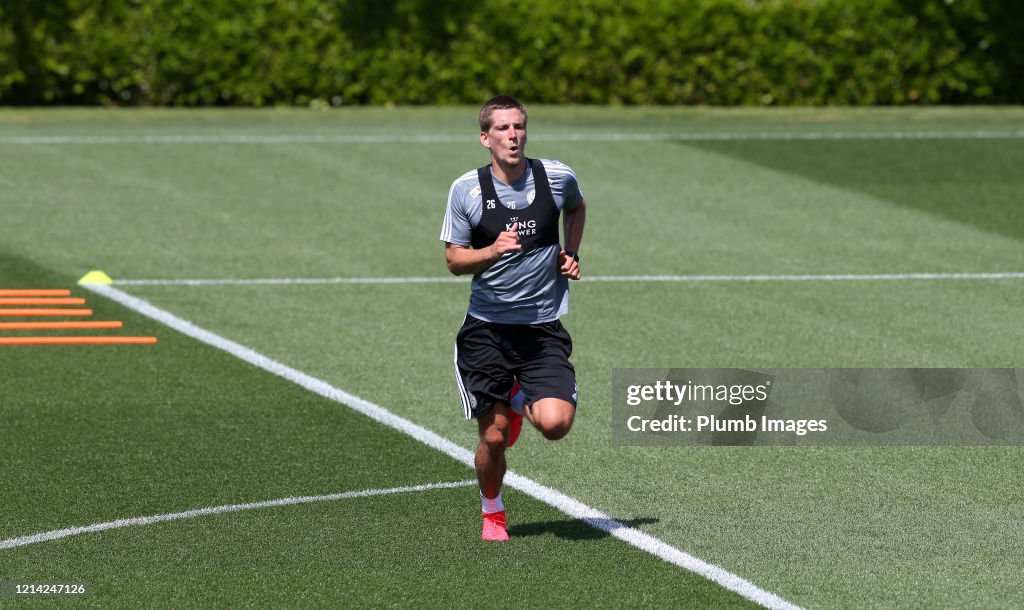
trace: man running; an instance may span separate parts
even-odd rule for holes
[[[486,102],[479,114],[480,142],[490,153],[490,164],[460,176],[451,186],[441,233],[448,270],[455,275],[473,274],[468,313],[456,339],[455,359],[456,377],[466,418],[478,420],[479,440],[475,461],[482,502],[483,540],[508,540],[501,489],[506,467],[505,450],[517,440],[524,416],[549,440],[564,438],[573,424],[578,396],[574,366],[569,362],[573,341],[558,319],[569,312],[568,280],[580,279],[578,249],[583,235],[586,205],[573,170],[558,161],[526,158],[527,111],[513,96],[499,95]],[[563,220],[565,247],[559,242],[559,218]]]

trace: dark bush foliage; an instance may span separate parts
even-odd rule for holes
[[[497,91],[512,92],[532,102],[575,103],[759,105],[794,104],[1022,103],[1024,93],[1024,4],[1014,0],[646,0],[638,3],[613,0],[446,0],[0,0],[0,104],[114,104],[121,105],[416,104],[477,103]]]

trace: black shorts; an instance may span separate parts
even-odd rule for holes
[[[455,372],[465,416],[469,419],[486,415],[493,409],[496,400],[507,401],[515,379],[518,379],[528,404],[544,398],[558,398],[576,406],[578,393],[574,367],[569,361],[572,350],[572,339],[559,320],[541,324],[517,325],[489,323],[468,315],[457,336],[455,352]]]

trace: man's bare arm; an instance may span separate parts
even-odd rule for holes
[[[505,253],[521,251],[522,247],[519,241],[518,232],[518,223],[514,223],[508,231],[501,232],[495,242],[489,246],[477,249],[450,243],[446,243],[445,254],[448,270],[454,275],[475,274],[485,270],[502,257]]]
[[[573,210],[566,210],[564,214],[563,225],[565,237],[564,249],[559,260],[561,275],[577,281],[581,276],[578,262],[573,258],[564,256],[564,251],[577,252],[581,243],[586,219],[586,202],[582,199],[579,206]]]

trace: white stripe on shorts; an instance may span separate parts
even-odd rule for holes
[[[471,398],[466,389],[459,370],[458,363],[458,347],[456,342],[454,350],[454,371],[457,384],[460,393],[460,397],[464,411],[464,415],[467,420],[472,419]]]

